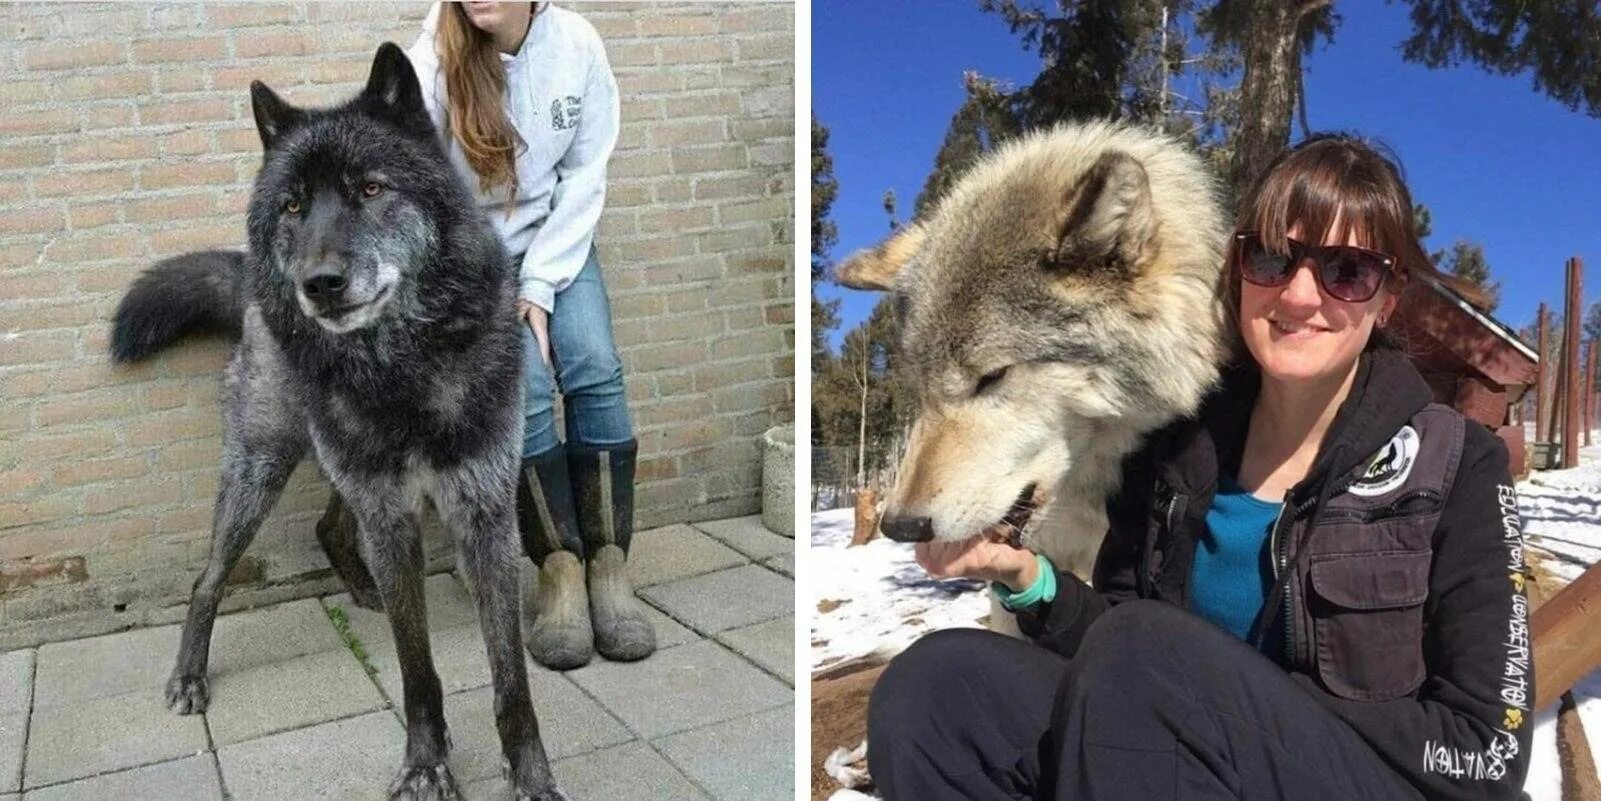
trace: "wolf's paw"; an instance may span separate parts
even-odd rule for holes
[[[165,690],[165,695],[169,708],[180,715],[203,713],[208,706],[209,698],[207,679],[203,676],[193,676],[175,675],[170,678]]]
[[[571,801],[570,797],[554,786],[542,791],[517,790],[514,797],[516,801]]]
[[[405,766],[390,787],[390,801],[458,801],[461,796],[455,781],[447,766],[442,764],[431,766]]]

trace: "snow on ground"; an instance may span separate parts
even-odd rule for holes
[[[814,672],[872,653],[895,654],[923,633],[940,628],[982,626],[990,605],[982,583],[930,579],[914,561],[911,546],[879,538],[864,546],[848,549],[853,521],[852,509],[816,513],[812,519],[812,546],[808,556],[816,614],[813,618],[811,666]],[[1582,450],[1579,468],[1536,473],[1517,487],[1527,542],[1547,557],[1546,565],[1566,582],[1576,578],[1586,567],[1601,561],[1601,449],[1600,445]],[[1561,783],[1556,754],[1554,710],[1537,715],[1531,770],[1526,789],[1532,801],[1559,801]],[[1600,670],[1573,690],[1594,752],[1601,756],[1601,674]]]
[[[981,627],[990,607],[982,582],[932,579],[915,562],[912,546],[880,538],[860,547],[846,548],[852,536],[853,510],[848,508],[814,514],[812,521],[812,547],[807,556],[816,612],[813,618],[811,663],[813,672],[878,651],[895,654],[923,633],[942,628]]]

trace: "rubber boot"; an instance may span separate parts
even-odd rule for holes
[[[585,546],[590,609],[596,650],[609,660],[632,661],[645,658],[656,650],[655,630],[642,604],[636,597],[626,574],[626,561],[633,528],[633,500],[637,442],[632,440],[622,445],[595,447],[569,445],[568,456],[579,523]]]
[[[539,568],[538,585],[533,598],[532,622],[526,637],[529,654],[540,664],[555,670],[573,669],[588,663],[595,650],[586,595],[582,558],[584,550],[578,527],[566,454],[561,446],[524,460],[517,495],[519,529],[526,552]]]

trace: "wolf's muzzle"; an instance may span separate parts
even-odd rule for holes
[[[884,534],[892,540],[900,542],[924,542],[933,540],[933,532],[931,518],[924,516],[903,516],[887,515],[880,521],[880,527]]]
[[[325,306],[338,304],[348,283],[343,274],[330,270],[320,270],[302,281],[302,289],[306,296],[315,303]]]

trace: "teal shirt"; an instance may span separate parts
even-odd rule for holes
[[[1273,582],[1271,555],[1269,551],[1269,532],[1283,504],[1259,500],[1229,477],[1220,475],[1219,487],[1206,517],[1206,531],[1196,549],[1190,584],[1190,609],[1243,640],[1248,637],[1250,628]]]

